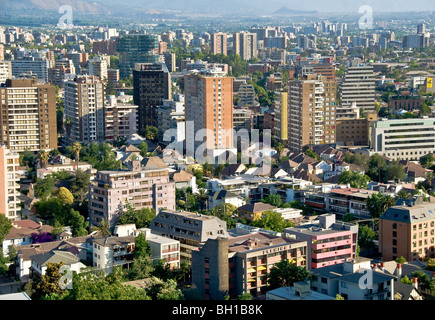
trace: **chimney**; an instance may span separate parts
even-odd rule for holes
[[[384,273],[385,269],[385,264],[386,263],[382,262],[381,261],[380,266],[381,271],[383,271]]]
[[[413,277],[412,280],[412,286],[416,289],[418,290],[418,279],[417,277]]]
[[[396,273],[397,277],[400,279],[402,275],[402,266],[401,264],[397,264]]]

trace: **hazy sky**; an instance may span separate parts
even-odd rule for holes
[[[364,5],[370,5],[375,13],[377,12],[412,11],[435,11],[435,0],[123,0],[126,5],[132,5],[150,8],[155,6],[178,9],[181,8],[219,7],[221,5],[228,9],[232,7],[237,8],[245,8],[249,6],[253,8],[257,8],[266,12],[277,10],[283,7],[296,10],[302,10],[328,12],[353,12],[358,13],[358,9]],[[121,3],[117,0],[105,0],[109,2]]]

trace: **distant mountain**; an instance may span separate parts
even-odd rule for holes
[[[58,12],[60,7],[64,5],[68,5],[72,7],[73,11],[80,13],[99,14],[103,14],[110,11],[101,4],[94,1],[84,0],[3,0],[5,7],[6,11],[7,9],[17,11],[21,9],[34,9],[46,11],[53,11]]]
[[[312,11],[297,10],[291,9],[287,7],[283,7],[278,10],[272,13],[274,15],[286,16],[301,15],[310,15],[315,14],[318,12],[314,10]]]

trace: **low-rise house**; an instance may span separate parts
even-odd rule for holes
[[[297,178],[293,177],[283,177],[277,180],[269,181],[266,183],[262,184],[258,186],[259,199],[264,198],[271,194],[276,194],[280,195],[282,202],[287,202],[298,201],[303,203],[305,196],[305,191],[307,190],[308,186],[313,185],[312,181]]]
[[[227,190],[237,194],[244,198],[249,198],[252,202],[261,199],[258,188],[262,183],[267,183],[272,180],[270,178],[250,175],[246,175],[242,174],[242,175],[227,179],[211,179],[207,180],[207,188],[208,192],[213,192],[221,190]]]
[[[133,253],[135,245],[135,236],[116,237],[110,236],[109,237],[94,239],[93,242],[93,267],[95,267],[103,270],[107,273],[111,273],[114,267],[119,266],[127,266],[133,263]]]
[[[31,261],[30,278],[32,278],[37,274],[40,276],[45,275],[48,263],[63,263],[72,272],[80,273],[80,270],[86,267],[80,260],[77,256],[70,252],[57,250],[53,250],[48,252],[35,255],[31,257]]]
[[[92,260],[92,244],[95,234],[93,233],[89,235],[81,237],[76,237],[64,240],[34,244],[22,245],[17,247],[17,263],[16,274],[21,280],[25,280],[29,278],[32,264],[31,260],[33,256],[40,254],[49,252],[53,250],[62,251],[67,251],[74,254],[76,256],[82,261]]]
[[[242,206],[247,202],[244,198],[237,194],[230,191],[222,190],[220,190],[213,193],[208,196],[208,209],[212,209],[219,205],[224,204],[231,204],[238,208],[238,207]]]
[[[394,281],[397,277],[383,272],[372,270],[371,265],[371,259],[362,257],[352,259],[349,259],[343,263],[331,265],[317,269],[312,269],[312,282],[311,286],[312,290],[334,297],[338,294],[346,300],[394,300]]]
[[[221,179],[225,178],[232,177],[239,175],[245,171],[246,170],[246,166],[243,164],[230,164],[224,168],[219,174],[219,178]]]
[[[9,251],[10,245],[15,247],[32,243],[32,234],[50,233],[54,227],[47,225],[43,225],[39,223],[35,222],[31,220],[18,220],[11,222],[13,226],[9,232],[4,238],[2,245],[3,255],[7,255]]]
[[[175,182],[175,188],[178,189],[183,189],[190,188],[192,189],[192,193],[196,193],[197,191],[196,177],[192,174],[191,174],[186,171],[181,169],[174,172],[170,172],[169,176],[171,181]]]
[[[256,203],[242,205],[242,206],[238,207],[238,217],[241,219],[249,220],[254,221],[261,219],[262,216],[266,211],[278,209],[276,207],[266,203],[260,202],[256,202]]]
[[[433,170],[432,170],[425,168],[419,164],[412,161],[406,160],[401,160],[400,162],[404,167],[405,172],[407,176],[406,177],[405,181],[408,182],[413,182],[416,184],[419,182],[425,181],[427,179],[428,173],[433,173]]]

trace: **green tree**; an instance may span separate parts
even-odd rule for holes
[[[371,228],[365,225],[360,225],[359,227],[358,238],[358,242],[359,246],[363,249],[369,250],[374,248],[375,246],[374,240],[376,236],[376,232]]]
[[[13,226],[12,221],[13,220],[11,220],[4,215],[6,214],[0,213],[0,243],[4,243],[3,242],[5,238],[9,233]]]
[[[151,249],[149,243],[146,239],[145,235],[141,232],[135,239],[135,247],[133,252],[133,256],[135,259],[139,257],[149,257],[151,253]]]
[[[336,296],[337,297],[333,300],[345,300],[341,295],[337,293]]]
[[[148,140],[152,141],[156,141],[158,137],[158,128],[151,126],[146,126],[145,128],[141,130],[141,135],[147,139]]]
[[[74,198],[70,191],[66,188],[64,187],[62,187],[57,191],[56,196],[61,200],[62,204],[66,204],[70,205],[74,202]]]
[[[389,195],[385,195],[380,192],[378,193],[374,193],[366,199],[367,208],[372,218],[379,218],[389,207],[394,206],[395,202],[393,198]]]
[[[402,256],[401,257],[396,259],[395,261],[399,264],[405,264],[407,262],[405,258]]]
[[[277,232],[283,232],[285,228],[292,227],[295,225],[291,222],[287,221],[282,217],[282,215],[274,211],[270,210],[269,210],[265,212],[264,212],[261,218],[257,220],[252,222],[253,226]]]
[[[435,161],[435,158],[433,154],[431,153],[427,155],[420,158],[420,164],[426,168],[428,168],[432,166]]]
[[[264,203],[266,203],[276,207],[280,207],[282,204],[283,203],[281,198],[280,195],[276,194],[271,194],[266,197],[261,199],[260,201]]]
[[[386,182],[385,179],[387,169],[387,165],[385,159],[380,156],[378,153],[374,154],[369,158],[368,169],[367,175],[371,178],[371,180],[379,182]]]
[[[406,275],[400,279],[400,282],[405,284],[412,285],[412,281],[413,280],[409,279],[410,278]]]
[[[152,208],[143,208],[139,210],[135,210],[131,204],[127,204],[126,209],[117,219],[116,224],[120,225],[129,224],[135,224],[137,229],[149,227],[151,221],[155,218],[156,214],[155,210]]]
[[[33,285],[34,292],[32,298],[37,300],[44,296],[52,294],[60,294],[64,291],[59,284],[62,277],[62,275],[59,271],[64,264],[64,262],[56,263],[51,263],[47,262],[46,266],[46,270],[44,275],[36,277],[33,282],[34,286]]]
[[[164,281],[156,277],[152,277],[149,279],[150,287],[146,289],[147,294],[150,296],[152,300],[184,300],[184,296],[181,290],[177,288],[177,284],[175,280],[171,279]]]
[[[404,167],[399,161],[400,160],[397,160],[393,161],[388,164],[386,172],[386,176],[387,180],[393,180],[398,179],[402,181],[406,179],[406,173]]]
[[[87,228],[89,224],[81,214],[77,211],[71,208],[69,214],[68,221],[69,219],[69,225],[71,226],[71,230],[73,237],[78,237],[88,235]]]
[[[423,102],[420,108],[420,110],[419,114],[421,117],[424,116],[431,115],[433,112],[429,105],[425,102]]]
[[[345,170],[339,175],[339,179],[338,183],[341,184],[348,184],[353,188],[363,189],[367,189],[370,179],[367,175],[363,174],[359,171]]]
[[[40,150],[38,154],[38,160],[39,158],[41,168],[47,168],[48,165],[49,155],[45,150]]]
[[[19,153],[19,160],[20,166],[33,167],[34,167],[34,165],[36,158],[34,153],[28,150],[26,150],[24,151]]]
[[[74,142],[72,146],[72,150],[74,154],[75,158],[76,166],[76,172],[78,169],[80,157],[80,152],[82,148],[82,145],[78,142]]]
[[[298,266],[286,259],[284,259],[277,263],[271,268],[269,273],[267,277],[269,289],[273,289],[281,287],[286,287],[293,286],[294,283],[306,280],[311,278],[311,273],[305,268],[301,266]]]
[[[82,300],[151,300],[144,289],[140,289],[130,285],[126,285],[122,283],[122,279],[119,277],[115,277],[111,275],[105,277],[104,273],[97,273],[93,271],[89,271],[87,272],[83,272],[79,274],[74,274],[72,289],[66,291],[64,295],[54,294],[49,295],[47,299],[54,300],[75,300],[73,301]]]
[[[89,172],[78,169],[73,179],[72,178],[71,186],[71,190],[74,196],[81,202],[83,202],[86,197],[90,183],[91,174]]]
[[[101,236],[103,237],[107,237],[111,235],[110,228],[110,223],[108,220],[104,219],[103,218],[98,226],[93,226],[91,227],[91,231],[98,231]]]
[[[136,256],[133,261],[132,265],[129,271],[129,277],[131,280],[144,279],[149,277],[154,269],[153,266],[153,261],[152,261],[150,256],[143,255],[144,256]]]
[[[146,157],[148,153],[148,144],[144,141],[143,140],[139,146],[140,151],[140,155],[143,157]]]
[[[48,198],[53,193],[56,180],[52,175],[47,175],[42,179],[38,178],[36,184],[34,188],[35,195],[43,200]]]

